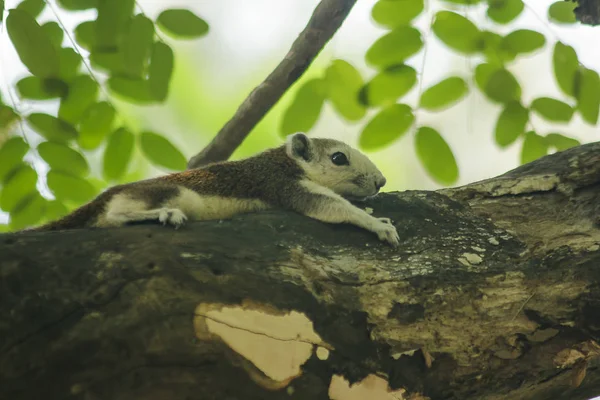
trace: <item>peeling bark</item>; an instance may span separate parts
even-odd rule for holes
[[[150,224],[122,228],[0,235],[0,398],[12,399],[394,399],[588,399],[600,394],[600,373],[598,365],[600,322],[600,231],[597,224],[600,195],[600,143],[594,143],[551,155],[490,180],[436,192],[414,191],[384,194],[368,203],[376,215],[394,219],[403,243],[393,250],[367,232],[351,226],[325,224],[293,213],[274,211],[239,216],[231,220],[193,223],[178,231]]]

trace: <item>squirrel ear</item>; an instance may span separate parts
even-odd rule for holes
[[[305,161],[309,161],[313,156],[313,146],[311,140],[303,133],[299,132],[289,136],[286,143],[286,151],[288,155],[292,158],[300,158]]]

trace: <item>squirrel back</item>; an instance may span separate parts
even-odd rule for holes
[[[351,223],[374,232],[383,240],[395,245],[398,241],[398,234],[388,218],[374,218],[352,204],[348,200],[359,200],[376,195],[386,182],[385,177],[367,157],[357,150],[340,141],[320,138],[311,139],[301,132],[290,136],[284,145],[238,161],[226,161],[207,165],[203,167],[113,187],[100,194],[96,199],[58,220],[28,231],[49,231],[90,227],[115,227],[143,221],[155,221],[179,227],[188,219],[199,220],[222,219],[241,213],[258,211],[276,207],[300,213],[312,218],[331,223]]]

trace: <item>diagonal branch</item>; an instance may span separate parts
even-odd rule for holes
[[[222,128],[205,149],[190,159],[187,169],[193,169],[212,162],[227,160],[251,131],[288,89],[300,78],[323,48],[339,28],[356,2],[356,0],[321,0],[312,15],[307,25],[294,42],[285,57],[264,81],[252,91],[240,106],[233,117]]]

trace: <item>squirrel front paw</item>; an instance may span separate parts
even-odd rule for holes
[[[373,232],[377,234],[380,240],[385,241],[395,247],[399,245],[399,236],[395,227],[392,223],[391,219],[387,218],[375,218],[376,222],[374,227]]]
[[[159,221],[164,225],[169,224],[173,225],[176,229],[183,225],[187,218],[185,214],[181,210],[177,209],[169,209],[165,208],[160,210],[159,217]]]

